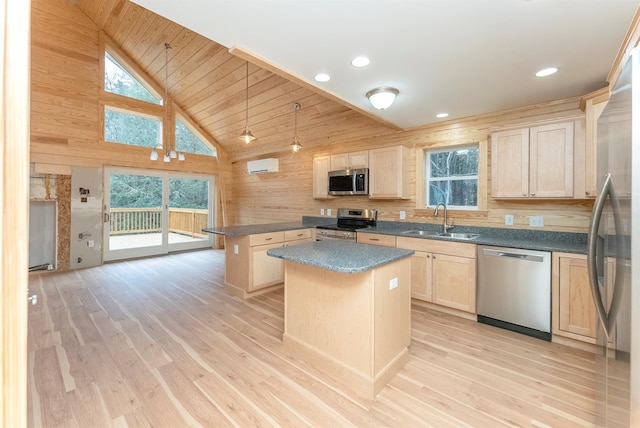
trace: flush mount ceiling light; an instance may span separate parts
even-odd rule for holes
[[[301,107],[299,103],[294,103],[293,108],[294,106],[294,137],[293,141],[290,145],[292,148],[293,152],[298,152],[302,147],[297,138],[297,114]]]
[[[245,118],[245,128],[241,134],[240,133],[239,139],[243,140],[247,144],[257,139],[250,131],[248,125],[249,91],[249,84],[248,77],[249,73],[248,68],[248,60],[246,66],[246,95]]]
[[[445,118],[449,116],[449,114],[444,112],[440,113],[439,113],[435,116],[438,118]]]
[[[536,75],[538,77],[544,77],[549,76],[556,73],[559,70],[555,67],[547,67],[549,68],[545,68],[537,72]]]
[[[390,107],[393,103],[396,97],[400,92],[396,89],[391,87],[380,87],[369,91],[366,95],[373,107],[377,109],[382,111]]]

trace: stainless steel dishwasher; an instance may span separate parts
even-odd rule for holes
[[[477,307],[478,321],[480,322],[515,331],[546,340],[551,340],[551,252],[484,246],[478,245]]]

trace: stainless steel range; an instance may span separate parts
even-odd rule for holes
[[[376,226],[377,216],[377,211],[369,209],[353,209],[339,208],[337,214],[337,225],[328,225],[316,226],[316,241],[329,240],[339,240],[356,241],[357,237],[356,229],[362,229]]]

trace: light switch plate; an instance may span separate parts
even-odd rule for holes
[[[238,244],[234,244],[233,250],[234,254],[239,254],[239,249]]]
[[[328,209],[327,210],[327,216],[331,216],[332,214],[332,209],[330,208]]]
[[[513,225],[514,223],[514,216],[509,214],[508,214],[506,215],[505,216],[505,225]]]
[[[389,289],[392,290],[398,287],[398,278],[396,277],[397,278],[392,278],[389,283]]]
[[[323,216],[325,215],[325,210],[326,209],[322,208],[320,210],[320,215]]]
[[[544,217],[542,216],[530,216],[529,219],[529,225],[532,227],[544,227]]]
[[[400,210],[399,215],[400,220],[402,220],[406,219],[406,215],[405,211],[401,211]]]

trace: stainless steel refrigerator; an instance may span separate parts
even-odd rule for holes
[[[588,250],[588,262],[591,291],[596,304],[599,320],[598,344],[600,352],[596,359],[596,427],[625,427],[640,426],[640,269],[633,269],[634,261],[640,254],[640,147],[640,51],[634,50],[630,54],[623,71],[597,124],[598,197],[595,202],[589,231]],[[608,266],[613,266],[614,272],[606,272]]]

